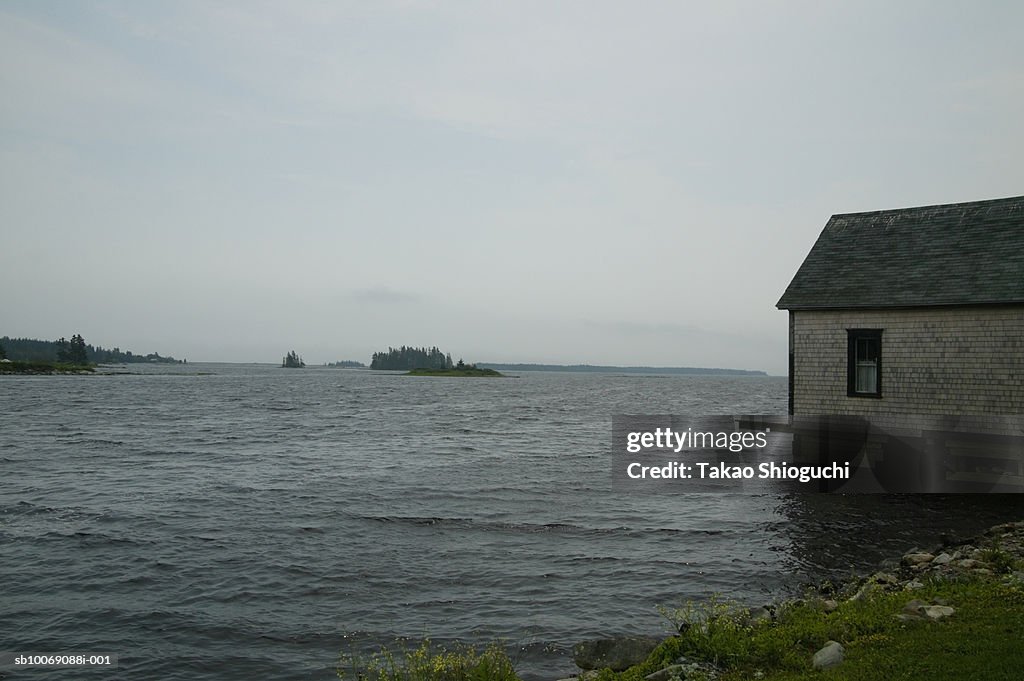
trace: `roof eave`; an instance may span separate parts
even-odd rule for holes
[[[917,303],[912,302],[872,304],[783,304],[781,301],[776,305],[777,309],[793,311],[858,310],[889,309],[935,308],[964,307],[1024,306],[1024,299],[975,301],[967,302],[939,302]]]

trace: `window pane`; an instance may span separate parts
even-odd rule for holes
[[[877,364],[873,362],[858,362],[856,369],[856,380],[855,391],[863,393],[877,393]]]
[[[879,343],[878,339],[872,338],[859,338],[857,341],[857,362],[865,361],[869,361],[873,362],[877,360],[879,352]]]

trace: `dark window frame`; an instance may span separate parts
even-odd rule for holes
[[[882,342],[883,329],[871,328],[847,329],[848,339],[847,396],[860,398],[879,399],[883,397],[882,374],[883,361]],[[870,392],[857,391],[857,345],[859,340],[875,341],[877,345],[877,350],[875,384],[875,390]]]

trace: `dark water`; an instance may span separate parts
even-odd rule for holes
[[[695,495],[647,496],[612,494],[609,473],[610,418],[615,413],[785,413],[786,379],[531,373],[509,380],[435,379],[346,370],[188,364],[184,367],[145,367],[145,375],[0,377],[0,650],[43,652],[107,651],[120,655],[119,671],[89,678],[232,679],[330,679],[340,652],[365,650],[403,638],[505,643],[526,679],[554,678],[573,669],[567,648],[580,639],[603,635],[668,631],[655,607],[719,593],[751,604],[773,600],[809,582],[865,569],[915,544],[935,543],[944,532],[963,536],[1006,518],[1024,517],[1018,497],[887,497]],[[31,671],[24,678],[68,678],[68,672]]]

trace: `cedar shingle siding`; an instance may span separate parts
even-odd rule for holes
[[[987,201],[832,216],[777,306],[790,311],[791,409],[795,414],[854,414],[879,417],[906,414],[1024,414],[1024,196]],[[881,329],[880,399],[848,395],[848,329]]]

